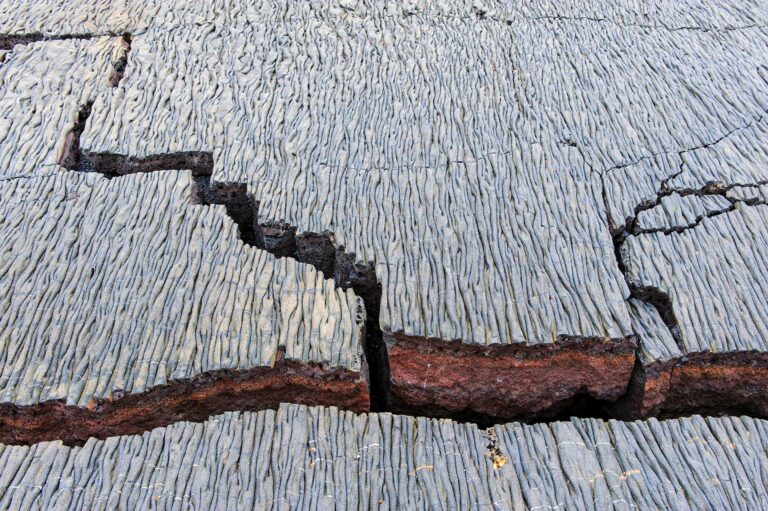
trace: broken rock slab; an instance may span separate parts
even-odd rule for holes
[[[73,140],[71,135],[81,112],[101,93],[110,88],[110,81],[115,72],[115,65],[124,55],[126,49],[121,38],[100,37],[90,40],[50,41],[18,46],[6,55],[0,69],[0,179],[26,176],[43,170],[54,171]]]
[[[565,509],[758,509],[768,497],[764,483],[768,469],[766,450],[768,422],[747,417],[693,418],[629,423],[588,419],[533,425],[511,423],[484,430],[471,424],[387,414],[358,415],[333,408],[281,405],[277,411],[237,412],[215,416],[202,423],[180,422],[137,435],[90,440],[81,447],[67,447],[56,441],[27,446],[0,445],[0,506],[9,509],[132,509],[155,508],[232,509]]]
[[[638,340],[638,352],[635,369],[626,394],[610,407],[611,413],[615,416],[626,418],[635,418],[657,416],[662,413],[665,408],[669,394],[672,371],[685,356],[678,346],[674,336],[655,305],[632,297],[628,303],[633,328]],[[673,326],[675,334],[679,336],[677,329]]]
[[[579,395],[611,401],[624,392],[635,357],[624,300],[629,293],[614,261],[612,240],[605,229],[600,185],[577,150],[543,134],[521,111],[515,94],[517,71],[509,49],[515,40],[506,23],[480,24],[477,20],[414,16],[374,19],[334,19],[221,28],[209,24],[170,32],[153,29],[135,38],[124,78],[113,92],[97,99],[80,141],[83,154],[92,159],[135,162],[166,155],[209,152],[213,159],[211,183],[239,183],[258,205],[257,227],[264,247],[332,272],[341,287],[366,272],[359,287],[373,291],[367,302],[389,352],[389,382],[394,402],[400,410],[432,407],[433,413],[536,417],[557,412]],[[457,394],[450,379],[458,367],[476,383],[469,393]],[[301,239],[326,237],[329,250],[303,250]],[[421,49],[418,58],[403,60],[415,44]],[[423,378],[435,372],[444,378]]]
[[[642,369],[629,389],[637,415],[680,415],[692,413],[746,413],[766,417],[768,410],[764,397],[768,391],[768,325],[765,312],[768,308],[768,290],[764,277],[768,269],[768,206],[738,204],[732,211],[703,219],[695,226],[681,232],[644,234],[629,237],[622,247],[621,254],[634,295],[655,306],[657,312],[650,311],[646,305],[634,304],[635,316],[645,317],[634,322],[641,348],[640,365]],[[670,343],[672,337],[676,342],[676,348]]]
[[[365,315],[362,303],[351,291],[340,290],[313,268],[243,244],[224,206],[191,205],[196,185],[189,171],[171,171],[108,179],[97,174],[71,173],[0,181],[0,433],[4,443],[25,443],[57,438],[72,442],[98,437],[137,432],[182,419],[201,420],[211,414],[233,409],[252,410],[275,406],[282,401],[332,405],[364,412],[369,406],[366,363],[361,348]]]

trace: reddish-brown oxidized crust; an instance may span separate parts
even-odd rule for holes
[[[629,339],[609,340],[578,338],[565,338],[553,344],[534,346],[477,346],[454,342],[415,338],[397,334],[385,334],[389,356],[391,391],[394,410],[404,412],[418,410],[420,414],[461,416],[478,414],[501,419],[531,419],[554,415],[569,404],[575,397],[587,395],[600,400],[615,400],[625,392],[635,360],[635,343]]]
[[[690,355],[676,365],[671,374],[669,392],[661,414],[663,417],[686,415],[691,413],[720,415],[727,414],[747,414],[763,417],[768,416],[768,354],[757,352],[735,352],[718,354],[704,353]]]
[[[732,352],[728,353],[698,353],[689,355],[684,358],[637,368],[626,396],[622,398],[613,411],[616,416],[626,419],[636,419],[654,416],[666,418],[698,414],[708,415],[745,414],[761,417],[768,416],[768,402],[765,398],[768,393],[768,354],[757,352]]]
[[[273,368],[257,368],[245,371],[224,370],[205,374],[192,380],[171,383],[140,394],[128,395],[109,401],[94,403],[87,408],[68,406],[60,402],[48,402],[31,406],[0,405],[0,444],[24,444],[59,439],[71,444],[84,443],[89,437],[104,438],[117,435],[136,434],[183,420],[202,421],[210,416],[233,410],[253,411],[277,407],[281,402],[333,406],[361,413],[369,410],[368,385],[364,371],[357,373],[342,369],[324,370],[318,366],[283,360],[277,362]]]

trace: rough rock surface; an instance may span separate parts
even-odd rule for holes
[[[283,405],[276,411],[229,413],[198,423],[183,422],[135,436],[120,436],[103,441],[91,439],[83,447],[67,447],[53,441],[29,446],[0,446],[0,504],[3,508],[88,509],[142,508],[195,509],[330,509],[759,509],[766,500],[768,422],[749,418],[688,419],[626,423],[591,419],[535,425],[511,423],[483,431],[472,425],[386,414],[357,415],[333,409]]]
[[[173,171],[108,179],[97,174],[71,173],[0,181],[0,438],[5,442],[55,438],[78,439],[137,431],[183,418],[200,419],[231,408],[259,409],[286,400],[315,404],[332,404],[360,411],[369,409],[362,346],[364,312],[361,299],[336,287],[313,268],[245,245],[238,238],[237,228],[221,206],[192,205],[194,182],[190,173]]]
[[[704,145],[659,155],[606,174],[606,197],[618,244],[617,254],[634,295],[657,307],[659,313],[644,325],[657,324],[649,329],[635,324],[641,352],[628,394],[617,406],[622,416],[679,415],[690,413],[748,413],[764,416],[768,411],[762,398],[768,390],[765,311],[767,305],[762,275],[766,268],[765,196],[763,192],[768,176],[768,124],[765,115]],[[671,355],[668,349],[670,336],[676,340],[678,351]],[[629,308],[636,320],[641,307],[637,303]]]
[[[364,299],[368,314],[366,350],[384,403],[388,386],[394,408],[423,414],[535,419],[567,412],[579,400],[613,401],[625,393],[635,367],[628,396],[616,406],[627,414],[747,411],[762,414],[764,350],[764,290],[751,281],[762,278],[762,255],[768,250],[757,215],[768,183],[768,6],[763,2],[585,2],[316,0],[305,2],[99,0],[9,0],[0,4],[0,180],[25,180],[70,169],[115,175],[178,168],[192,169],[200,185],[230,195],[205,199],[225,205],[246,244],[310,265]],[[709,262],[696,254],[717,245]],[[6,311],[8,318],[24,316],[14,305]],[[342,292],[325,280],[325,295]],[[667,357],[670,336],[679,352]]]
[[[669,199],[679,203],[673,196],[719,195],[737,200],[746,200],[760,196],[748,193],[768,182],[768,115],[761,115],[757,120],[718,136],[712,134],[710,140],[699,146],[679,147],[677,151],[659,154],[630,165],[607,172],[605,179],[606,202],[613,231],[619,231],[632,223],[633,218]],[[672,218],[666,222],[666,228],[673,227],[675,222]],[[692,203],[698,199],[688,198]]]
[[[733,209],[733,202],[723,195],[680,195],[677,191],[671,194],[663,196],[657,206],[640,212],[637,216],[634,233],[661,232],[667,233],[686,229],[696,226],[704,217],[710,217]]]
[[[732,200],[748,202],[763,203],[768,203],[768,184],[761,184],[759,185],[737,185],[729,190],[728,195]]]
[[[292,17],[270,24],[204,23],[183,31],[154,27],[135,40],[131,70],[116,91],[97,100],[82,139],[85,153],[120,155],[136,159],[188,151],[208,151],[213,157],[212,181],[244,183],[259,205],[258,222],[266,229],[289,225],[299,233],[328,233],[332,243],[363,263],[372,263],[381,286],[379,321],[387,345],[393,402],[404,409],[425,407],[510,417],[554,413],[579,394],[610,401],[622,393],[634,358],[628,354],[629,316],[624,302],[630,295],[614,262],[604,222],[615,232],[637,216],[637,229],[683,229],[695,224],[704,216],[730,209],[721,198],[664,200],[658,194],[665,184],[680,193],[708,189],[716,178],[732,185],[761,183],[761,132],[766,128],[766,57],[759,49],[768,42],[759,10],[713,7],[707,22],[665,3],[658,12],[676,12],[673,23],[629,8],[613,10],[612,22],[568,15],[568,4],[552,15],[545,7],[480,8],[473,16],[376,16],[365,3],[352,5],[347,13],[314,18]],[[576,342],[599,348],[561,362],[560,354]],[[538,364],[564,368],[527,374],[509,360],[517,358],[531,370]],[[750,166],[732,165],[740,154],[748,156]],[[463,377],[478,387],[456,384]],[[658,207],[640,212],[649,201]]]
[[[323,18],[328,16],[371,17],[403,17],[407,16],[461,18],[492,22],[526,19],[569,23],[586,21],[595,24],[612,24],[620,27],[677,31],[708,31],[729,32],[768,26],[765,1],[755,1],[747,3],[711,2],[700,0],[642,2],[601,0],[585,3],[575,0],[557,2],[541,1],[476,0],[472,2],[457,0],[412,0],[405,2],[380,2],[376,0],[317,0],[293,3],[263,1],[257,3],[246,0],[211,0],[204,2],[133,0],[116,0],[108,3],[97,0],[60,0],[56,3],[27,0],[6,0],[0,7],[0,34],[54,36],[133,32],[137,33],[153,26],[175,27],[203,23],[252,23]]]
[[[627,301],[632,321],[633,329],[638,339],[638,354],[635,367],[627,393],[618,400],[611,410],[613,415],[625,418],[635,418],[659,415],[667,404],[672,371],[684,356],[679,347],[675,338],[656,307],[645,301],[634,298]]]

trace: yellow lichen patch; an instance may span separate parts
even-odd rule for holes
[[[494,430],[491,429],[486,432],[489,440],[487,456],[491,459],[494,469],[499,469],[507,463],[507,458],[502,453],[498,445],[498,439]]]
[[[504,456],[500,454],[495,453],[491,453],[491,458],[493,463],[494,469],[499,469],[504,466],[507,462],[507,458]]]

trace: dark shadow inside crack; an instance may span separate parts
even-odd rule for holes
[[[53,36],[48,36],[41,33],[26,33],[24,34],[6,34],[0,35],[0,50],[5,50],[10,51],[17,45],[23,45],[30,44],[42,41],[65,40],[78,39],[89,39],[95,37],[91,34],[69,34]]]
[[[82,156],[80,146],[80,139],[86,123],[91,113],[93,100],[80,107],[77,119],[73,127],[66,137],[63,153],[59,161],[59,165],[69,170],[84,172],[91,172],[95,171],[90,167],[90,161]]]
[[[518,417],[514,419],[502,418],[496,415],[481,413],[468,409],[457,411],[449,411],[443,408],[426,406],[410,407],[401,402],[396,396],[392,398],[394,409],[393,413],[442,419],[449,419],[459,423],[467,423],[474,424],[481,428],[487,428],[512,421],[528,424],[535,424],[559,421],[568,421],[574,418],[589,418],[609,420],[616,417],[612,412],[615,401],[600,399],[590,395],[585,391],[580,391],[568,399],[563,401],[553,408],[540,413],[535,418],[525,417]]]
[[[662,320],[672,335],[678,347],[682,352],[686,351],[682,341],[680,328],[674,312],[672,301],[670,296],[659,289],[652,287],[641,287],[630,285],[631,297],[641,300],[653,306],[658,312]]]
[[[114,70],[109,80],[110,87],[117,87],[124,76],[128,61],[128,57],[132,47],[133,35],[125,33],[122,37],[121,41],[123,52],[122,56],[114,64]]]

